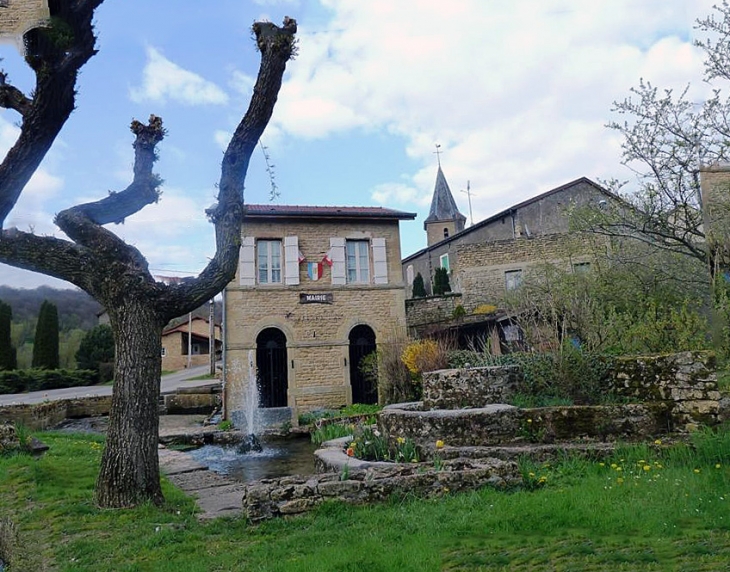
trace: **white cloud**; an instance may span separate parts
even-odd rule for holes
[[[483,216],[581,176],[595,177],[621,176],[619,139],[604,126],[611,118],[612,102],[627,97],[642,76],[656,85],[679,88],[693,81],[692,98],[703,99],[710,89],[702,81],[702,53],[692,45],[694,19],[707,13],[707,0],[661,0],[597,2],[566,0],[538,3],[531,0],[451,0],[357,1],[321,0],[333,15],[328,25],[313,32],[301,24],[299,57],[291,64],[273,119],[273,126],[288,136],[312,139],[350,131],[379,130],[404,138],[408,156],[421,161],[424,167],[404,181],[385,182],[371,191],[372,199],[387,205],[388,201],[423,206],[430,199],[435,176],[434,143],[443,145],[442,166],[462,212],[468,212],[467,195],[457,192],[471,182],[473,210]]]
[[[130,90],[130,98],[137,103],[149,101],[163,103],[169,100],[186,105],[219,105],[228,103],[228,96],[221,88],[197,74],[183,68],[166,58],[154,47],[148,47],[147,52],[148,61],[143,71],[143,80],[141,86]]]

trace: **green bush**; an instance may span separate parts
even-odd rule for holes
[[[457,368],[466,366],[477,367],[504,365],[519,365],[523,374],[523,380],[518,389],[519,401],[522,407],[525,403],[544,404],[570,403],[581,404],[598,404],[612,399],[612,395],[606,392],[608,372],[611,366],[611,357],[583,351],[566,342],[558,352],[534,353],[516,353],[499,356],[495,356],[485,352],[467,351],[463,350],[448,352],[449,367]]]
[[[60,369],[52,370],[32,369],[28,370],[0,371],[0,394],[22,393],[28,391],[37,391],[94,385],[99,382],[97,372],[90,370],[72,370]]]
[[[451,288],[450,283],[449,276],[448,272],[446,268],[441,267],[436,269],[435,271],[433,283],[433,294],[436,296],[440,296],[445,294],[451,292]]]
[[[427,295],[425,288],[425,285],[423,277],[420,272],[415,275],[412,287],[413,289],[412,294],[413,298],[426,297]]]

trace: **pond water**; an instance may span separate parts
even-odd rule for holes
[[[259,452],[238,453],[238,445],[224,445],[210,444],[189,452],[193,458],[213,471],[242,482],[249,482],[266,478],[276,478],[296,474],[301,474],[305,475],[314,474],[314,452],[316,447],[307,436],[300,438],[276,439],[261,438],[263,450]]]

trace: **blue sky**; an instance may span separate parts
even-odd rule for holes
[[[159,148],[157,171],[165,181],[162,199],[113,229],[146,254],[155,275],[191,275],[203,268],[214,247],[212,226],[205,220],[204,209],[213,203],[223,149],[246,107],[259,62],[249,28],[257,18],[280,23],[286,14],[299,22],[299,55],[289,66],[274,116],[263,138],[274,167],[280,204],[383,206],[419,213],[417,219],[401,224],[402,254],[409,255],[426,245],[422,222],[427,215],[436,172],[435,143],[441,144],[443,169],[462,213],[469,214],[465,185],[470,181],[475,221],[575,178],[629,178],[620,163],[620,138],[605,127],[613,101],[624,99],[640,77],[662,87],[680,88],[692,81],[692,97],[700,101],[711,89],[702,80],[702,54],[692,46],[694,20],[711,12],[712,0],[425,0],[220,0],[201,2],[181,0],[107,0],[96,13],[99,52],[81,72],[77,108],[5,225],[61,236],[52,223],[53,213],[78,202],[93,200],[129,184],[132,162],[130,120],[161,115],[169,134]],[[247,178],[245,202],[269,202],[270,186],[262,151],[255,153]],[[33,79],[13,44],[0,44],[0,56],[12,82],[29,93]],[[0,283],[26,288],[44,284],[71,286],[50,278],[0,265]],[[0,113],[0,152],[3,156],[17,135],[17,114],[3,109]]]

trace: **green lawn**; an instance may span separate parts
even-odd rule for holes
[[[332,503],[308,515],[251,526],[240,518],[198,523],[193,502],[165,482],[166,505],[160,509],[148,506],[132,510],[99,511],[92,503],[93,485],[103,443],[98,437],[45,432],[37,435],[52,447],[40,460],[21,455],[0,458],[0,519],[6,515],[16,523],[20,534],[11,571],[236,571],[425,571],[446,570],[567,571],[678,570],[715,572],[730,569],[730,432],[700,436],[697,452],[684,448],[660,453],[653,447],[626,448],[602,465],[569,459],[550,465],[522,464],[528,488],[509,492],[487,490],[426,501],[398,497],[383,505],[355,507]]]

